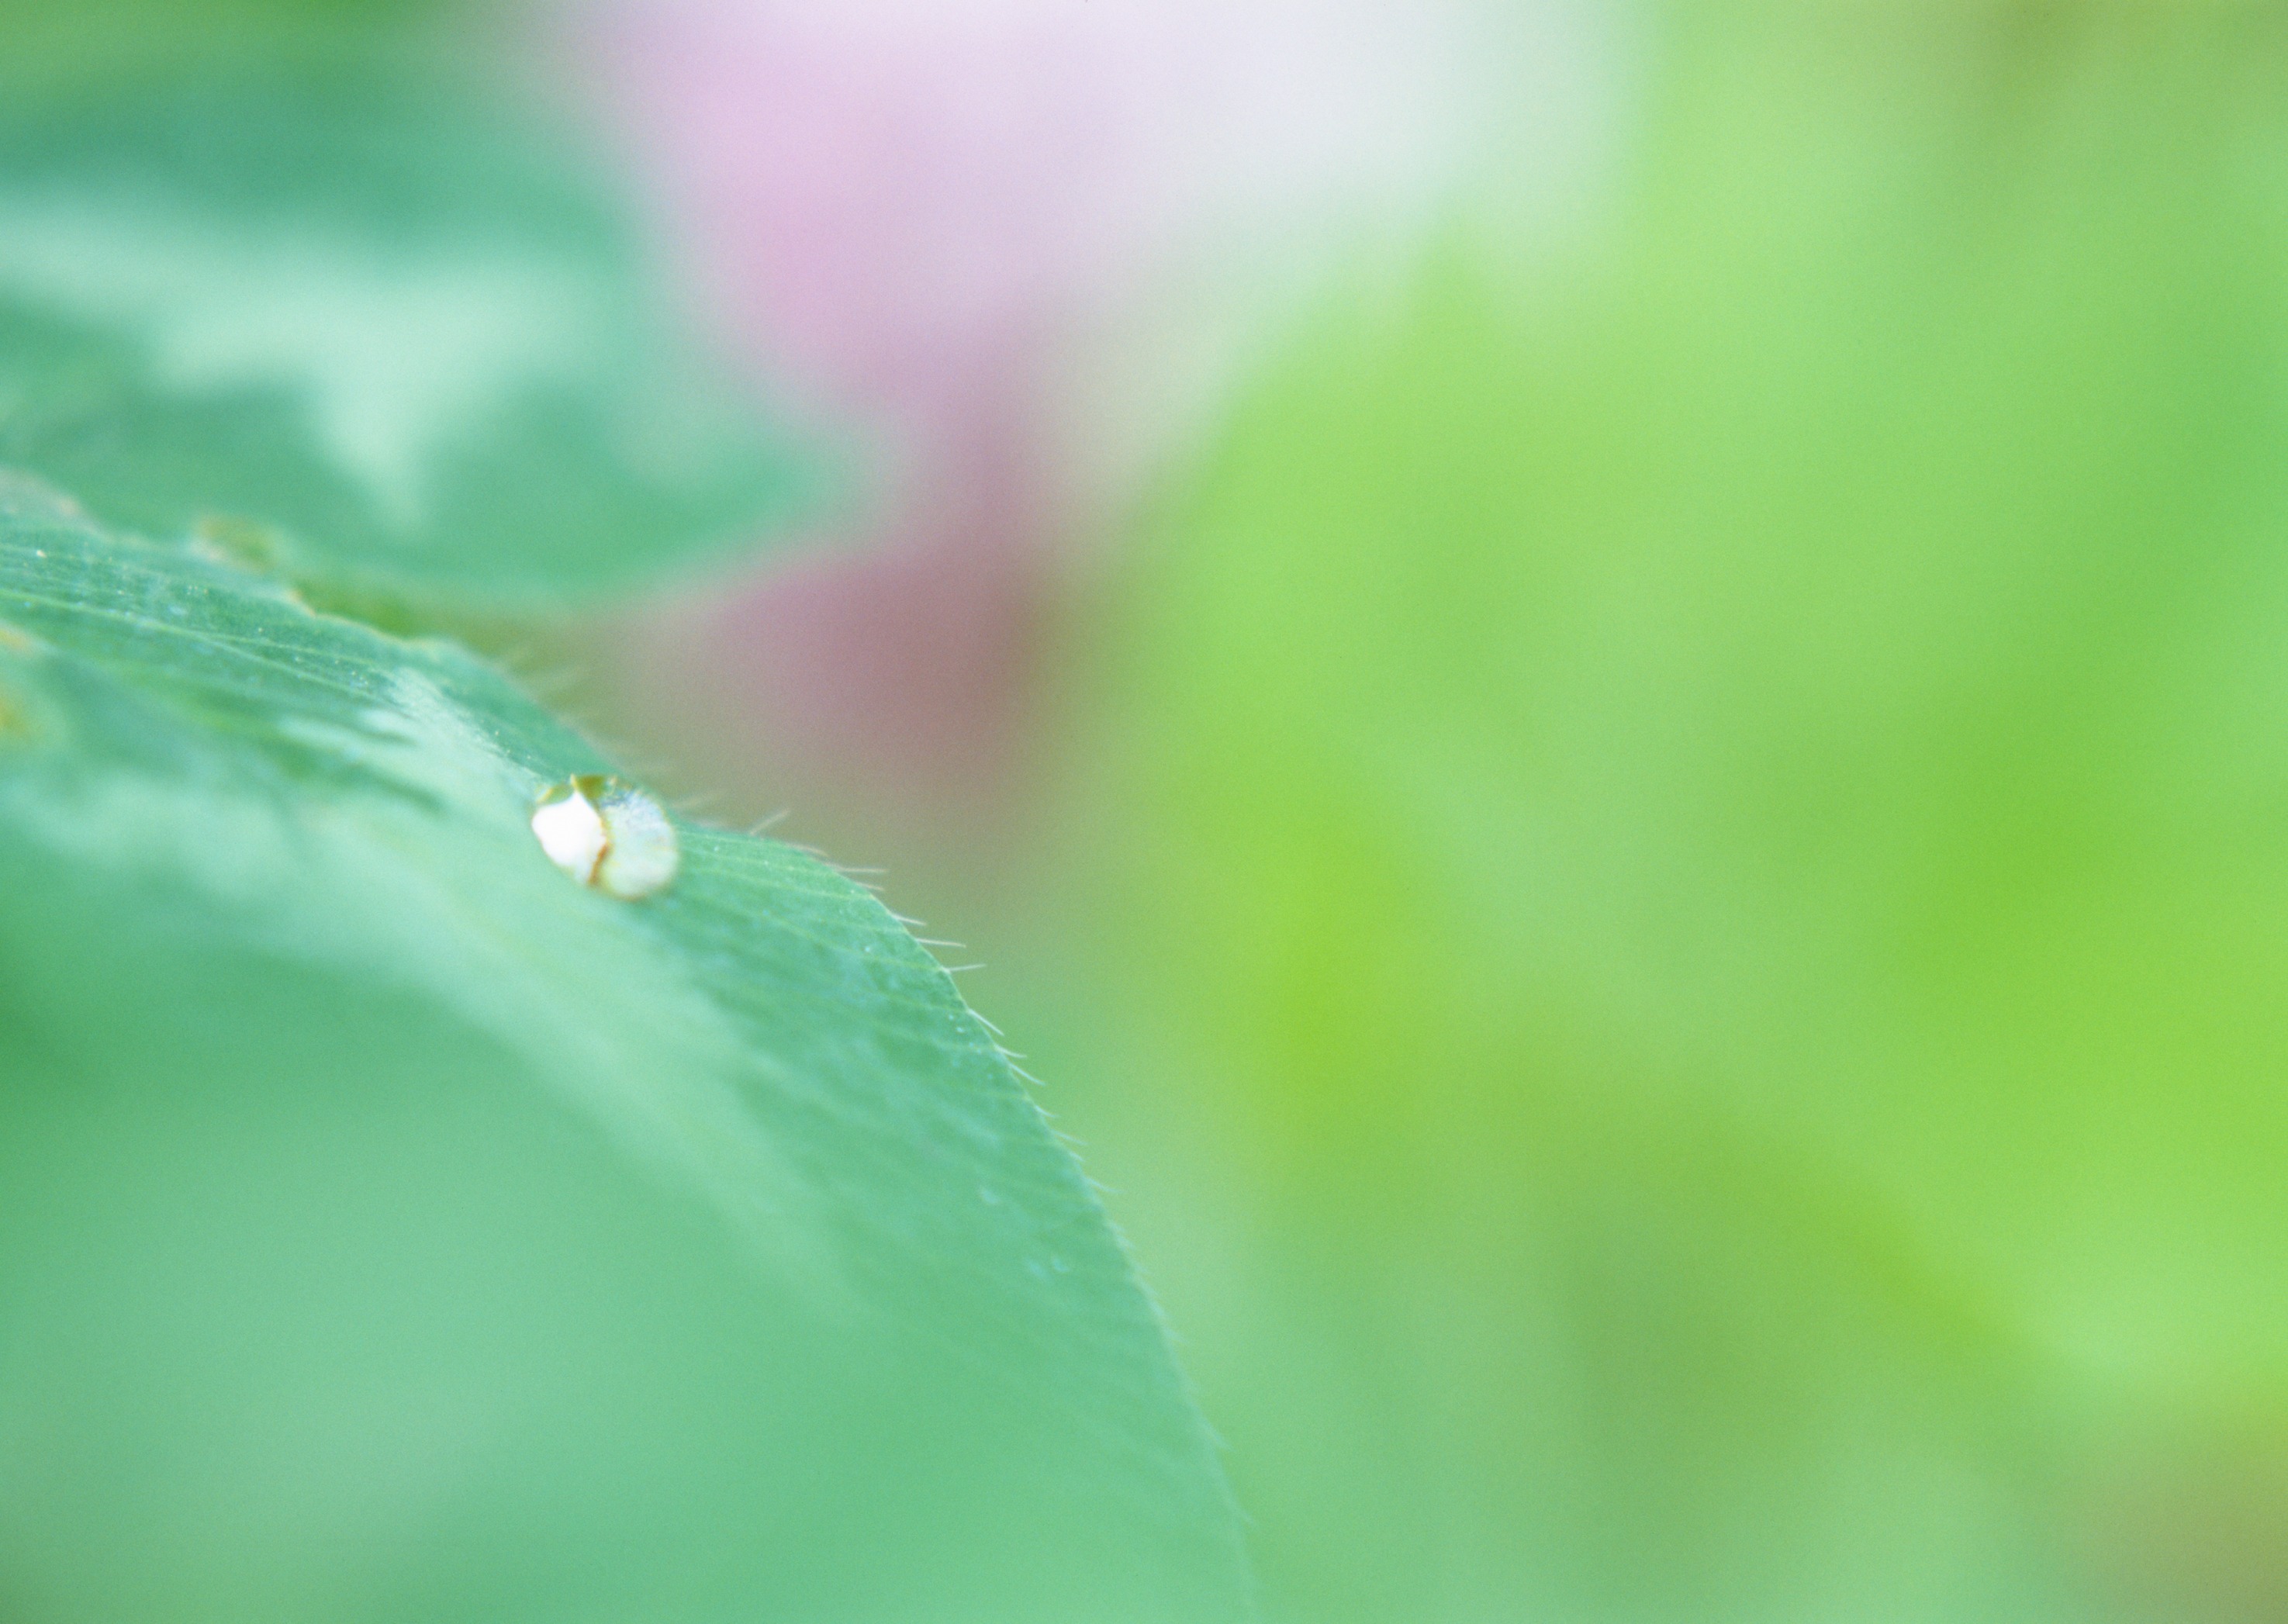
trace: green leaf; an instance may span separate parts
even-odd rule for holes
[[[0,102],[19,107],[23,99],[157,72],[176,75],[260,59],[276,64],[370,59],[378,52],[410,55],[435,46],[465,53],[473,25],[495,10],[489,0],[83,0],[66,7],[46,0],[0,0],[0,36],[8,44],[0,54]]]
[[[0,456],[74,492],[104,521],[166,538],[203,527],[253,542],[300,578],[332,591],[508,611],[579,598],[718,560],[817,507],[827,487],[816,454],[773,424],[752,392],[678,333],[632,236],[602,191],[561,155],[568,141],[457,91],[446,77],[385,71],[370,64],[291,73],[213,67],[162,84],[28,99],[0,124]]]
[[[1219,1470],[1148,1305],[1092,1192],[947,977],[867,892],[790,848],[679,822],[679,875],[641,902],[584,888],[543,855],[529,819],[547,787],[610,764],[467,654],[313,613],[286,590],[180,548],[122,540],[27,479],[0,487],[0,1616],[277,1619],[1235,1619],[1248,1610]]]

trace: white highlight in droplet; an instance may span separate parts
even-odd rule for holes
[[[545,854],[561,869],[584,884],[594,883],[597,870],[609,843],[600,812],[586,796],[568,784],[553,788],[532,814],[532,828]]]
[[[621,899],[636,900],[657,893],[673,882],[679,867],[679,850],[673,826],[656,800],[617,778],[585,773],[551,788],[542,797],[530,820],[534,834],[549,859],[572,878]]]

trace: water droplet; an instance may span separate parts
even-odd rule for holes
[[[622,899],[635,900],[655,894],[672,883],[680,864],[675,829],[661,805],[647,793],[615,777],[584,773],[551,788],[541,797],[530,820],[534,835],[551,860],[575,880]]]

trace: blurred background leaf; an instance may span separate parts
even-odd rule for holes
[[[9,42],[0,69],[11,102],[75,92],[143,76],[264,60],[282,66],[369,58],[377,51],[401,55],[464,49],[495,11],[469,0],[94,0],[62,8],[36,0],[0,0],[0,32]]]
[[[608,764],[469,656],[316,614],[258,576],[105,532],[44,488],[12,475],[0,491],[0,1613],[14,1619],[1237,1618],[1247,1612],[1235,1525],[1208,1439],[1102,1210],[948,977],[853,881],[783,846],[685,824],[681,876],[640,903],[587,890],[549,862],[528,823],[542,788]]]
[[[171,59],[155,55],[138,11],[64,33],[84,51],[30,56],[68,62],[0,115],[0,459],[69,487],[107,519],[153,535],[214,527],[330,596],[524,614],[563,606],[724,562],[837,501],[825,437],[703,353],[600,150],[488,35],[422,50],[424,8],[289,6],[220,7],[203,42]]]

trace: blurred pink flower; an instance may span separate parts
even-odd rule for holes
[[[1458,0],[611,0],[579,14],[581,60],[646,168],[712,321],[776,383],[872,437],[880,488],[863,520],[720,603],[667,613],[647,644],[671,709],[765,759],[795,788],[941,801],[1001,783],[1021,735],[1037,622],[1053,586],[1060,539],[1102,527],[1200,424],[1255,333],[1340,249],[1421,231],[1525,84],[1513,70],[1521,59],[1557,64],[1549,83],[1581,101],[1567,51],[1493,52],[1485,17]]]

